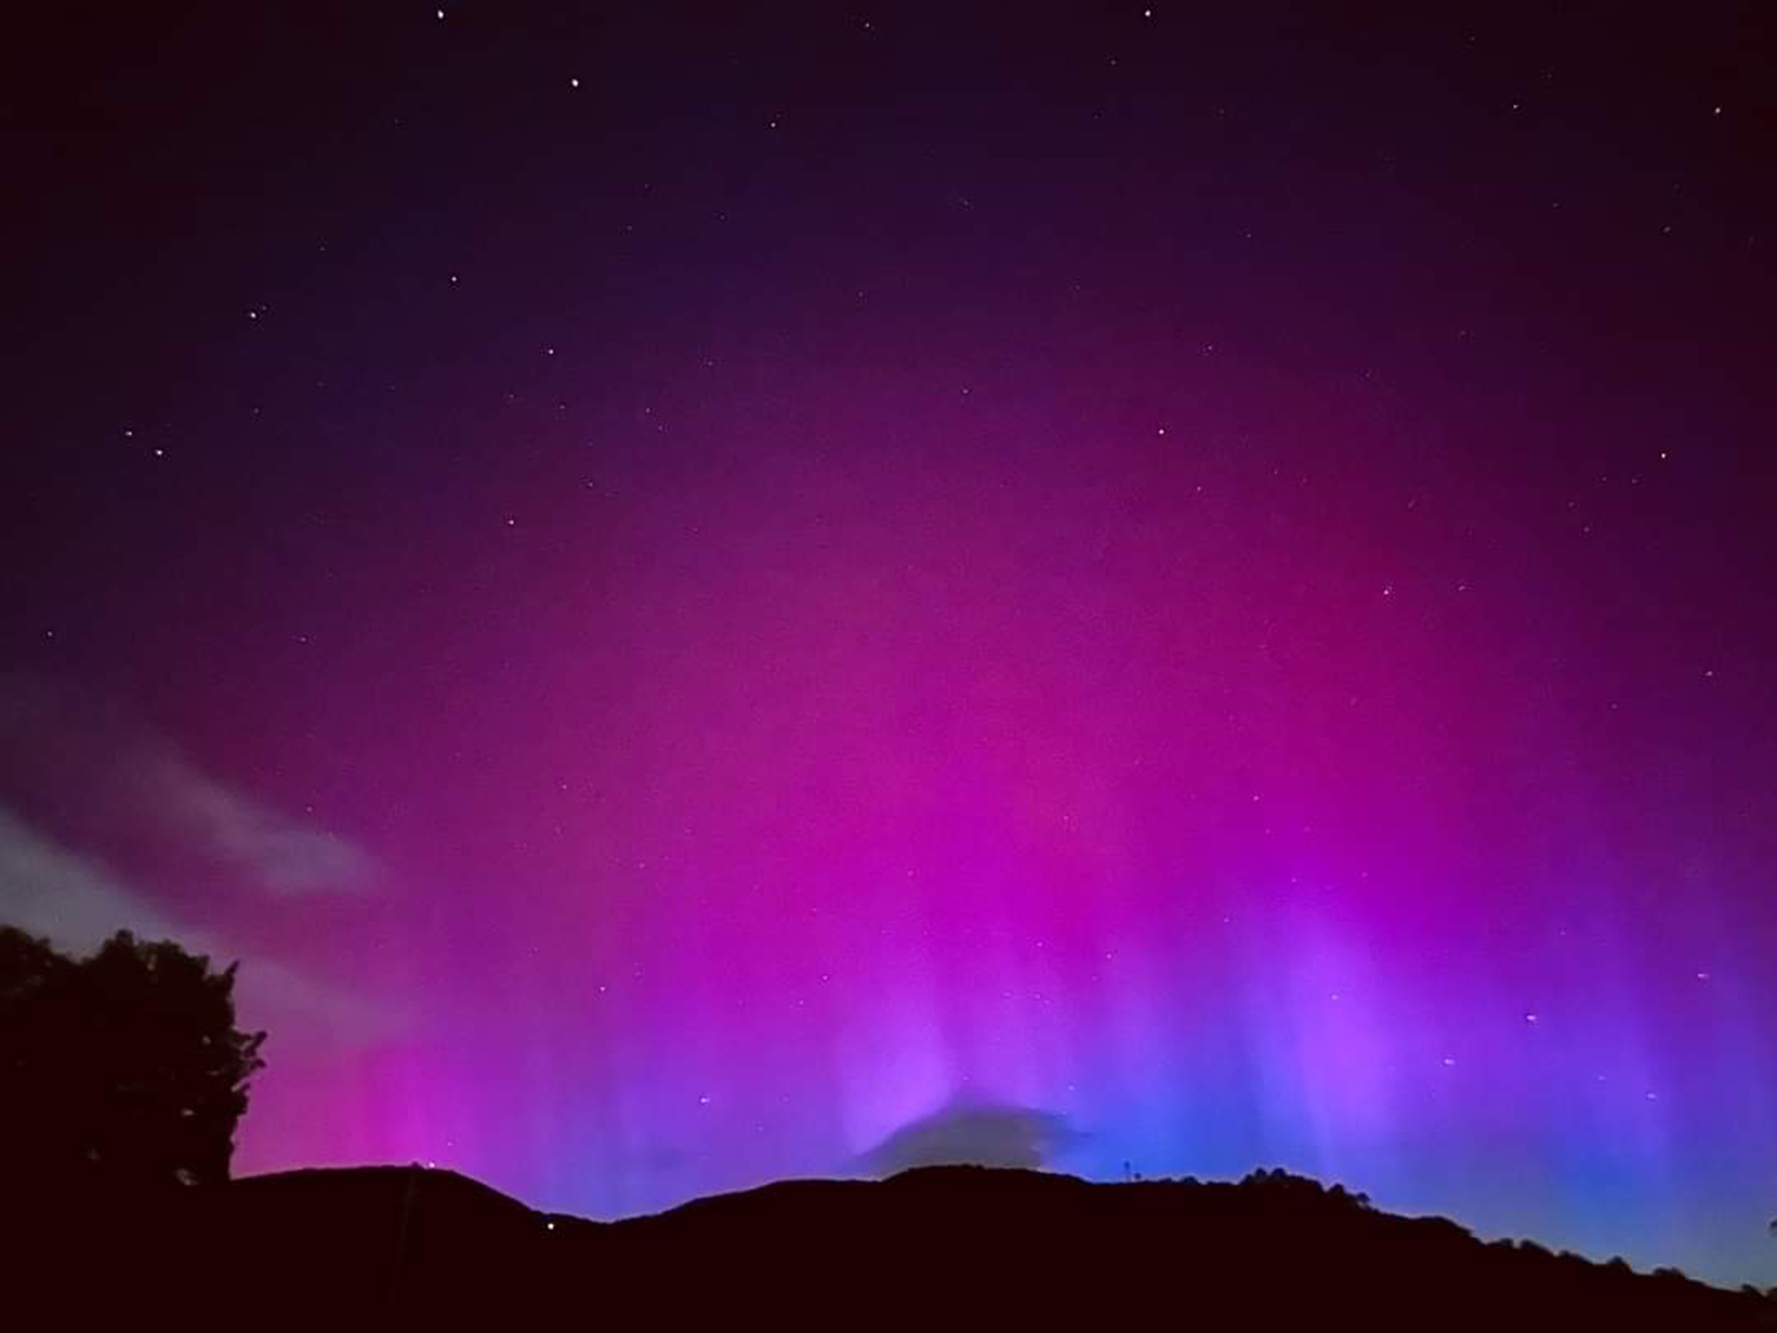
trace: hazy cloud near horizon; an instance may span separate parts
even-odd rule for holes
[[[963,1164],[1034,1169],[1045,1167],[1082,1137],[1062,1114],[1029,1107],[956,1103],[904,1125],[858,1159],[858,1166],[868,1174],[883,1176],[922,1166]]]

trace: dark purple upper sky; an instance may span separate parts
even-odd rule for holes
[[[5,40],[0,581],[0,914],[77,947],[127,924],[241,960],[244,1016],[272,1030],[238,1165],[437,1159],[545,1205],[609,1216],[782,1175],[872,1170],[912,1149],[1041,1162],[1087,1174],[1231,1174],[1274,1163],[1344,1181],[1386,1205],[1725,1281],[1768,1280],[1777,1189],[1777,462],[1777,19],[1765,5],[1688,6],[1651,21],[1602,4],[1533,15],[1192,6],[595,7],[452,3],[38,7]]]

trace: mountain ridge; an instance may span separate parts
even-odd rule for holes
[[[338,1312],[552,1318],[588,1307],[652,1317],[719,1314],[830,1322],[889,1312],[1051,1319],[1067,1309],[1098,1319],[1139,1316],[1150,1307],[1252,1326],[1496,1327],[1777,1328],[1777,1301],[1752,1290],[1719,1290],[1667,1269],[1645,1274],[1520,1241],[1483,1242],[1447,1217],[1403,1217],[1374,1208],[1362,1195],[1279,1171],[1256,1171],[1237,1183],[1178,1179],[1101,1183],[1045,1171],[965,1166],[921,1166],[882,1180],[799,1178],[692,1200],[663,1212],[605,1222],[535,1209],[465,1174],[417,1165],[302,1169],[240,1178],[224,1186],[105,1210],[109,1226],[94,1226],[90,1200],[78,1246],[58,1247],[54,1226],[37,1229],[35,1272],[90,1270],[103,1251],[113,1293],[188,1285],[222,1308],[247,1308],[274,1296],[281,1314]]]

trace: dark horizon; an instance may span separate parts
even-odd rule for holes
[[[431,1160],[546,1208],[615,1216],[919,1146],[933,1116],[1008,1108],[1007,1122],[939,1124],[1013,1160],[1091,1175],[1238,1177],[1261,1163],[1351,1184],[1385,1207],[1729,1285],[1772,1281],[1777,1200],[1777,522],[1777,8],[1333,13],[1301,5],[773,6],[317,3],[27,6],[14,20],[0,102],[9,187],[0,499],[0,917],[78,951],[124,926],[240,965],[241,1021],[270,1032],[235,1167]]]
[[[796,1180],[685,1204],[668,1213],[607,1224],[540,1212],[452,1171],[407,1167],[306,1169],[176,1193],[149,1213],[100,1209],[101,1225],[84,1227],[81,1264],[105,1255],[116,1281],[95,1308],[133,1307],[135,1280],[161,1280],[200,1253],[209,1261],[202,1300],[238,1309],[279,1290],[282,1314],[395,1311],[402,1317],[563,1315],[571,1311],[751,1314],[780,1322],[851,1308],[867,1294],[875,1317],[978,1309],[1002,1320],[1040,1313],[1052,1319],[1083,1304],[1099,1319],[1166,1310],[1277,1327],[1334,1320],[1366,1328],[1499,1326],[1727,1329],[1768,1328],[1777,1309],[1769,1293],[1706,1287],[1669,1268],[1638,1275],[1619,1259],[1601,1265],[1527,1241],[1483,1243],[1448,1219],[1391,1216],[1361,1195],[1279,1171],[1256,1171],[1235,1184],[1184,1180],[1105,1185],[1028,1169],[927,1166],[879,1180]],[[96,1213],[79,1205],[68,1221]]]

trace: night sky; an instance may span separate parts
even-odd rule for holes
[[[1317,6],[559,6],[447,3],[60,7],[7,19],[0,323],[0,915],[79,948],[124,925],[241,960],[242,1019],[271,1030],[236,1169],[379,1160],[449,1164],[540,1206],[613,1217],[782,1176],[871,1171],[946,1145],[1110,1179],[1286,1166],[1473,1227],[1728,1282],[1772,1280],[1777,1144],[1777,14],[1768,6],[1563,6],[1559,15]]]

